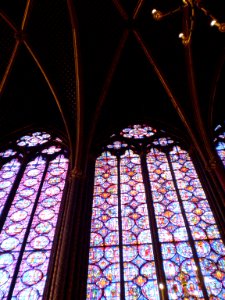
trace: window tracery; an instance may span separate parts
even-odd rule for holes
[[[215,140],[214,141],[216,145],[216,149],[219,156],[224,166],[225,166],[225,128],[224,124],[222,125],[218,125],[215,130],[216,136]]]
[[[192,161],[187,151],[181,148],[179,144],[168,137],[164,131],[158,131],[147,125],[135,125],[122,130],[119,135],[112,135],[112,140],[96,160],[90,246],[87,291],[87,299],[164,299],[165,295],[169,299],[225,299],[225,247],[212,211]]]
[[[47,278],[49,265],[56,228],[66,177],[68,166],[68,162],[67,153],[62,144],[61,140],[45,132],[35,132],[22,137],[15,142],[10,142],[10,148],[2,150],[0,154],[1,169],[0,174],[0,208],[2,212],[0,222],[1,229],[0,236],[0,299],[42,299]]]

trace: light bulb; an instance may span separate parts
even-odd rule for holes
[[[215,26],[217,22],[215,19],[213,19],[210,24],[211,26]]]
[[[184,34],[182,33],[180,33],[179,36],[179,38],[183,39],[184,38]]]
[[[159,287],[162,291],[164,289],[164,285],[161,283],[160,282]]]
[[[154,19],[158,21],[159,20],[163,17],[163,15],[159,10],[153,9],[152,11],[152,15]]]

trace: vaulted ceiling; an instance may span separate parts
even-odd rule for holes
[[[69,141],[71,147],[80,147],[80,151],[85,151],[92,145],[98,143],[113,132],[114,128],[126,126],[130,123],[147,122],[171,129],[188,136],[193,133],[197,139],[201,132],[198,127],[209,132],[224,118],[225,80],[225,33],[220,32],[214,27],[209,26],[209,18],[196,8],[194,28],[191,42],[186,48],[178,37],[179,33],[186,28],[187,12],[184,10],[159,21],[153,20],[151,12],[154,7],[164,11],[169,11],[181,5],[181,0],[150,0],[53,0],[44,1],[40,0],[1,0],[0,7],[0,99],[1,103],[0,122],[0,132],[2,137],[14,131],[31,125],[46,126],[61,130]],[[196,0],[207,8],[221,22],[225,22],[225,7],[224,0]]]

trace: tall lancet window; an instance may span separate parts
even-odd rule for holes
[[[86,299],[96,300],[149,299],[153,300],[162,299],[225,299],[225,247],[223,242],[212,211],[192,161],[186,150],[182,149],[178,143],[166,136],[165,132],[158,131],[148,126],[135,125],[125,129],[117,135],[112,135],[112,140],[96,160],[89,256],[87,291]]]
[[[0,154],[0,231],[0,299],[22,299],[31,300],[42,299],[48,274],[49,264],[57,223],[65,182],[68,166],[67,154],[60,139],[56,138],[45,132],[37,132],[23,136],[19,140],[9,143],[9,148],[3,149]]]
[[[215,130],[216,136],[215,142],[216,146],[216,149],[219,156],[224,166],[225,166],[225,125],[218,125]]]

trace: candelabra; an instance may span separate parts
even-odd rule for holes
[[[167,16],[172,15],[182,10],[184,10],[187,12],[189,20],[188,28],[186,28],[185,32],[181,32],[178,37],[181,38],[182,42],[185,46],[188,45],[191,39],[192,34],[193,30],[195,17],[195,12],[197,8],[199,10],[210,19],[210,25],[213,26],[217,27],[220,32],[225,32],[225,23],[221,23],[205,8],[201,5],[202,0],[181,0],[181,5],[177,8],[164,13],[156,9],[153,9],[152,12],[153,18],[158,21]]]

